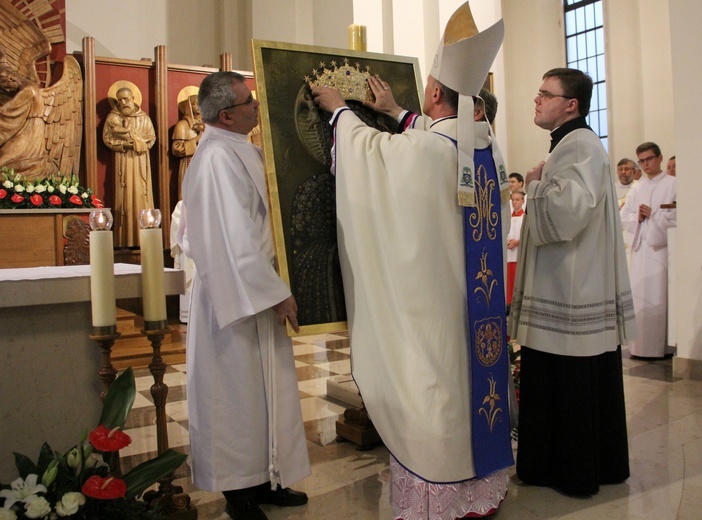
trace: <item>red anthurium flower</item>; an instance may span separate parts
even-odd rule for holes
[[[102,208],[104,207],[103,203],[97,196],[93,195],[91,197],[91,201],[93,205],[97,208]]]
[[[75,205],[83,205],[82,200],[79,196],[75,195],[72,195],[69,199],[70,202]]]
[[[51,205],[60,206],[62,203],[62,201],[60,197],[56,195],[51,195],[49,198],[49,202]]]
[[[8,192],[4,189],[0,189],[0,199],[5,199],[3,198],[7,197]]]
[[[17,204],[22,203],[25,199],[23,196],[16,193],[11,197],[11,201]]]
[[[89,440],[95,449],[102,452],[112,452],[117,451],[127,446],[131,443],[131,438],[117,427],[109,431],[104,425],[100,425],[89,434]]]
[[[35,193],[31,196],[30,197],[30,202],[35,206],[41,206],[43,202],[43,199],[41,195]]]
[[[101,499],[112,499],[124,497],[126,493],[127,487],[126,483],[121,479],[110,477],[103,478],[97,475],[95,475],[86,480],[81,489],[83,494],[92,498]]]

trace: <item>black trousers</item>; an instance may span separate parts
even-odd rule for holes
[[[592,495],[597,493],[601,484],[621,483],[629,477],[628,444],[622,371],[621,346],[615,351],[589,357],[560,356],[522,347],[521,353],[520,410],[517,461],[517,476],[527,484],[552,487],[571,495]]]

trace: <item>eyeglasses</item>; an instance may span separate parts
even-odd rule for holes
[[[221,110],[226,110],[240,106],[253,104],[255,100],[252,94],[250,94],[246,101],[239,103],[220,109]]]
[[[644,157],[646,158],[641,158],[636,162],[641,165],[645,164],[653,160],[658,158],[658,156],[653,155],[655,156]]]
[[[556,97],[560,97],[566,99],[575,99],[574,97],[570,96],[555,94],[551,93],[551,92],[539,90],[537,94],[537,96],[540,100],[547,99],[552,99]]]

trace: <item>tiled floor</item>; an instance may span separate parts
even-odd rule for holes
[[[672,361],[644,362],[631,360],[627,350],[623,352],[632,475],[625,484],[603,487],[597,496],[587,499],[568,498],[551,489],[524,486],[514,477],[507,498],[494,518],[526,520],[565,518],[570,520],[611,519],[689,520],[702,518],[702,382],[672,378]],[[366,452],[357,450],[353,444],[336,440],[335,421],[346,405],[326,397],[326,380],[336,375],[349,373],[349,347],[345,335],[326,335],[295,338],[294,347],[301,404],[313,470],[312,476],[293,487],[307,492],[311,499],[306,506],[284,509],[271,506],[262,506],[270,519],[392,519],[388,499],[388,452],[382,445]],[[138,395],[127,425],[133,444],[121,452],[123,468],[127,469],[157,452],[153,408],[149,391],[152,381],[147,369],[136,370]],[[184,365],[169,367],[165,380],[169,387],[167,410],[170,447],[188,453],[188,437]],[[197,508],[200,519],[226,520],[222,495],[195,490],[190,482],[188,466],[184,465],[177,473],[175,483],[183,486]]]

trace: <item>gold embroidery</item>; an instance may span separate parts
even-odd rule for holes
[[[475,323],[475,350],[476,356],[481,365],[488,367],[494,365],[501,357],[503,350],[502,326],[500,318],[488,318]]]
[[[484,287],[477,287],[473,290],[475,294],[482,292],[486,300],[487,306],[489,307],[493,289],[498,283],[497,279],[494,278],[494,275],[491,269],[487,267],[487,252],[483,251],[480,259],[481,269],[476,275],[475,280],[480,280]],[[493,280],[490,280],[491,276]]]
[[[499,413],[503,412],[502,408],[498,408],[496,405],[497,401],[501,400],[500,396],[496,392],[496,382],[492,376],[488,380],[490,387],[489,394],[483,399],[483,406],[479,410],[479,414],[484,414],[490,428],[492,434],[494,425]],[[489,407],[485,407],[486,404],[489,404]]]
[[[498,212],[493,209],[494,205],[491,200],[492,194],[496,187],[494,180],[488,180],[488,172],[484,166],[480,165],[477,170],[475,177],[476,211],[472,213],[469,218],[469,222],[473,230],[472,236],[474,241],[481,241],[484,231],[487,235],[488,239],[493,240],[497,237]]]

